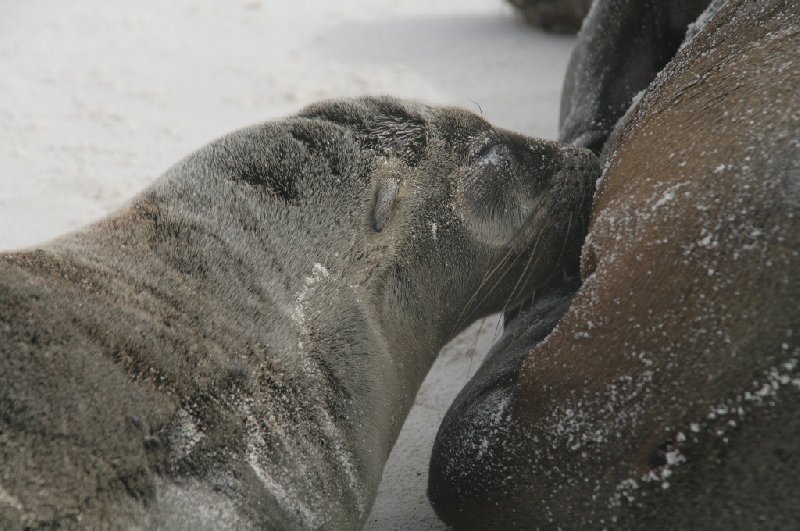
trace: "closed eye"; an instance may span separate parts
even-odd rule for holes
[[[474,163],[479,164],[497,164],[505,158],[506,153],[503,144],[495,143],[483,148],[475,158]]]
[[[487,138],[470,154],[469,161],[471,163],[481,162],[483,160],[487,160],[487,158],[496,158],[499,154],[499,149],[501,146],[500,139],[493,135]]]

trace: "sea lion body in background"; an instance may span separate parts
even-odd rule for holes
[[[712,528],[793,527],[800,518],[797,502],[800,497],[800,417],[796,414],[800,396],[800,153],[800,7],[796,2],[731,0],[712,6],[709,19],[660,74],[611,138],[582,257],[583,284],[575,294],[553,292],[509,326],[514,336],[502,340],[447,413],[436,439],[430,470],[429,495],[438,515],[455,528],[617,527],[628,528]],[[617,45],[627,47],[628,37],[617,34]]]
[[[164,527],[359,528],[368,514],[387,457],[424,376],[441,346],[474,318],[515,305],[575,263],[598,167],[590,152],[497,130],[471,113],[379,98],[317,104],[290,118],[245,129],[219,139],[179,163],[121,212],[39,248],[0,254],[0,527],[63,525],[81,527],[131,526]]]
[[[579,30],[583,20],[592,5],[592,0],[508,0],[520,13],[528,23],[548,31],[568,33],[573,33]]]
[[[673,57],[685,38],[688,25],[695,21],[709,4],[709,0],[596,0],[588,15],[570,59],[561,98],[559,141],[589,148],[599,154],[605,144],[612,129],[630,106],[635,95],[644,90]]]

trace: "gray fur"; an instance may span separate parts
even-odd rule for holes
[[[593,3],[570,59],[561,99],[559,137],[561,141],[589,148],[599,154],[607,142],[610,132],[629,107],[637,93],[647,88],[656,75],[670,60],[683,42],[687,28],[704,11],[710,0],[599,0]]]
[[[219,139],[183,160],[115,215],[38,248],[0,255],[0,526],[163,527],[357,528],[362,525],[374,498],[384,464],[422,380],[440,347],[470,320],[517,304],[562,267],[563,248],[580,244],[598,165],[586,151],[499,132],[471,113],[379,98],[317,104],[290,118],[245,129]],[[503,208],[466,209],[476,196],[501,200]],[[388,194],[381,191],[388,167],[396,177]],[[497,147],[489,161],[481,150],[488,144]]]
[[[382,168],[380,171],[381,175],[378,181],[378,191],[376,196],[374,212],[373,227],[377,232],[381,231],[388,220],[391,213],[398,198],[402,181],[402,175],[400,170],[389,165],[389,168]]]

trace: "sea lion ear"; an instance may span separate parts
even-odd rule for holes
[[[380,232],[383,228],[388,220],[399,195],[400,189],[402,182],[402,176],[395,168],[387,171],[382,171],[378,181],[378,187],[375,197],[373,219],[373,228],[376,232]]]

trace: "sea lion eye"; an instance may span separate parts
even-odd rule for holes
[[[493,134],[492,135],[485,137],[471,152],[469,156],[469,163],[473,163],[485,160],[497,159],[500,155],[499,150],[501,146],[501,142],[497,135]]]
[[[403,177],[404,173],[397,159],[386,164],[376,171],[375,178],[377,182],[377,189],[374,198],[374,204],[372,216],[372,227],[375,232],[381,232],[388,221],[397,203],[403,181]]]
[[[485,147],[487,148],[482,149],[475,162],[480,163],[496,163],[500,160],[505,156],[505,151],[501,144],[495,144]]]
[[[393,209],[399,193],[402,177],[398,174],[390,174],[380,182],[378,190],[376,194],[373,218],[373,229],[377,232],[381,232],[388,220]]]

